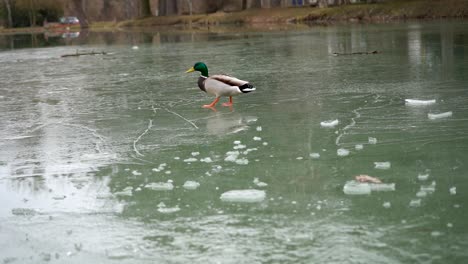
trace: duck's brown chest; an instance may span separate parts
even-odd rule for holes
[[[206,78],[202,76],[200,76],[198,80],[198,86],[202,91],[206,92],[205,85],[204,87],[204,83],[206,79]]]

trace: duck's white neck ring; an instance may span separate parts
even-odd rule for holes
[[[205,79],[209,77],[207,77],[202,75],[200,75],[200,77],[205,78]]]

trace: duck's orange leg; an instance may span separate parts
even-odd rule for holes
[[[229,98],[229,102],[224,103],[221,105],[226,106],[232,106],[233,104],[233,100],[231,95]]]
[[[208,105],[204,105],[201,107],[206,108],[214,108],[216,104],[217,104],[220,99],[220,97],[216,97],[213,102]]]

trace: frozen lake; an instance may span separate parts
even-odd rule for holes
[[[331,26],[283,32],[177,33],[91,33],[67,40],[26,36],[0,36],[0,260],[4,263],[426,263],[467,263],[468,256],[468,22],[438,22],[425,23],[411,22],[398,24]],[[254,83],[257,91],[234,98],[233,109],[218,105],[216,111],[200,108],[214,99],[199,91],[197,84],[198,74],[184,72],[198,61],[205,61],[211,73],[227,73]],[[358,174],[379,178],[383,185],[350,183]],[[60,56],[77,51],[105,51],[106,55],[67,57]],[[377,54],[352,54],[373,51]]]

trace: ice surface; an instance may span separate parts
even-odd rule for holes
[[[433,193],[435,190],[436,184],[434,180],[430,185],[424,185],[420,187],[420,191],[423,191],[429,193]]]
[[[368,137],[368,143],[371,144],[377,144],[377,138],[372,137]]]
[[[167,181],[169,182],[155,182],[146,184],[145,187],[146,188],[153,190],[160,191],[168,191],[173,190],[174,187],[172,183],[172,182]]]
[[[341,148],[337,150],[337,155],[340,156],[348,156],[350,152],[349,151],[349,150],[342,148]]]
[[[57,200],[64,200],[66,197],[66,195],[56,195],[52,197],[52,199]]]
[[[418,180],[422,181],[426,181],[429,177],[429,174],[418,174]]]
[[[386,170],[391,168],[391,163],[387,161],[388,162],[375,162],[374,161],[375,169],[379,169]]]
[[[320,158],[320,154],[318,153],[310,153],[310,155],[309,155],[312,159],[316,159]]]
[[[339,124],[339,120],[335,119],[336,120],[331,120],[323,121],[319,124],[323,127],[330,128],[332,128]]]
[[[225,192],[220,196],[220,199],[225,202],[232,202],[249,203],[253,203],[260,202],[264,200],[266,196],[266,192],[263,190],[250,189],[246,190],[233,190]]]
[[[451,187],[449,190],[449,191],[451,195],[455,195],[456,193],[456,187]]]
[[[453,111],[448,111],[450,112],[446,112],[437,114],[428,113],[428,118],[432,120],[444,118],[451,117],[453,113],[451,112]]]
[[[372,192],[377,191],[395,191],[395,183],[371,183],[370,185],[369,183]]]
[[[405,104],[409,106],[424,106],[434,104],[436,103],[436,101],[435,99],[429,100],[410,99],[405,99]]]
[[[200,185],[201,184],[195,181],[186,181],[183,186],[183,188],[190,190],[193,190],[197,189]]]
[[[34,215],[38,212],[34,209],[30,208],[13,208],[11,211],[13,215],[30,216]]]
[[[355,144],[355,149],[358,150],[362,150],[363,149],[363,145],[361,144],[357,144],[356,146]]]
[[[343,188],[343,192],[348,195],[367,195],[371,193],[371,188],[369,183],[363,183],[355,181],[347,181]]]
[[[266,187],[268,184],[264,182],[261,182],[258,178],[254,178],[254,179],[253,183],[259,187]]]

